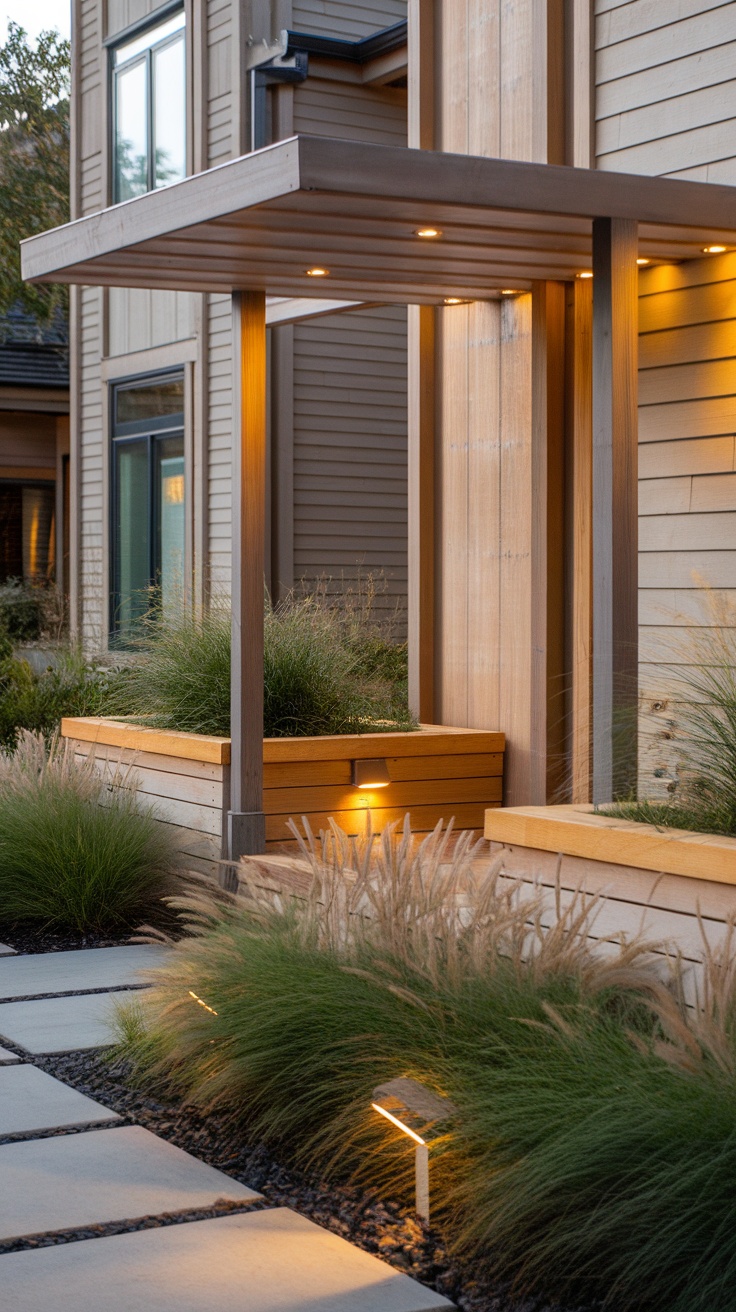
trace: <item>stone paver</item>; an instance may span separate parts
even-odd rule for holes
[[[0,1240],[120,1220],[131,1220],[151,1215],[210,1207],[220,1199],[235,1202],[257,1201],[258,1194],[137,1125],[0,1145]]]
[[[0,1037],[35,1055],[60,1053],[109,1045],[113,1040],[112,1018],[116,1004],[128,996],[138,996],[122,992],[100,993],[0,1004]]]
[[[4,1305],[16,1312],[120,1312],[412,1312],[428,1312],[452,1308],[452,1304],[377,1259],[287,1209],[276,1209],[0,1255],[0,1285]]]
[[[0,1067],[0,1136],[37,1132],[50,1129],[75,1126],[120,1119],[117,1114],[31,1065],[23,1064]]]
[[[0,957],[16,955],[15,949],[7,945],[0,943]]]
[[[7,1062],[16,1062],[24,1060],[13,1052],[0,1046],[0,1064],[3,1064]]]
[[[68,992],[125,987],[141,982],[141,973],[166,960],[166,948],[149,945],[122,945],[116,947],[38,954],[18,955],[0,960],[0,1000]]]

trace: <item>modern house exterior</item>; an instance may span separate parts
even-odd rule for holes
[[[200,604],[231,584],[237,626],[253,605],[261,556],[275,594],[302,578],[384,567],[401,596],[406,569],[412,700],[424,721],[504,731],[507,735],[506,800],[515,804],[605,794],[618,767],[630,781],[638,762],[615,761],[614,723],[629,716],[628,757],[642,715],[638,769],[647,790],[666,788],[672,723],[668,641],[707,618],[707,585],[728,600],[734,592],[736,509],[734,334],[736,315],[735,3],[443,0],[226,4],[192,0],[178,6],[74,0],[73,213],[81,219],[125,199],[125,208],[26,244],[27,275],[72,281],[72,607],[88,643],[121,640],[142,590],[151,582]]]

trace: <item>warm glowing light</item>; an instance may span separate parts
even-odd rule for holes
[[[307,276],[315,278],[320,278],[329,276],[329,270],[322,267],[316,266],[307,270]]]
[[[189,989],[189,996],[208,1012],[216,1016],[219,1014],[201,999],[196,993]]]
[[[645,266],[650,264],[650,260],[645,257],[639,257],[636,262],[638,266]]]
[[[359,789],[370,790],[388,787],[391,781],[385,758],[354,760],[352,764],[352,780],[353,786]]]
[[[425,1146],[425,1141],[414,1131],[408,1126],[377,1103],[373,1102],[372,1107],[375,1111],[382,1115],[404,1133],[411,1137],[418,1145]]]
[[[170,476],[164,479],[164,501],[168,504],[184,504],[184,474]]]
[[[429,239],[437,238],[442,235],[439,229],[432,227],[424,227],[416,230],[416,236],[420,238]]]
[[[500,295],[508,297],[517,295],[521,294],[518,289],[501,289]]]
[[[458,305],[463,303],[462,299],[457,297],[448,297],[444,299],[444,304],[448,306]]]
[[[713,244],[703,248],[703,253],[712,254],[722,253],[726,252],[727,248],[725,245],[717,244]]]
[[[592,271],[587,271],[587,270],[579,273],[577,276],[580,280],[585,280],[592,279],[593,275]]]

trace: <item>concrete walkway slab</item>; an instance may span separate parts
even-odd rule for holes
[[[76,1126],[121,1119],[117,1114],[31,1065],[23,1064],[0,1067],[0,1136]]]
[[[315,1312],[432,1312],[454,1306],[381,1261],[287,1209],[276,1209],[7,1254],[0,1257],[0,1284],[4,1305],[16,1312],[76,1312],[175,1312]]]
[[[16,950],[9,946],[4,944],[0,943],[0,957],[8,956],[12,956],[16,955]]]
[[[107,1046],[114,1040],[112,1021],[115,1004],[129,995],[122,991],[113,993],[101,993],[0,1004],[0,1037],[36,1055],[58,1053]]]
[[[24,1060],[13,1052],[0,1046],[0,1064],[3,1064],[7,1062],[16,1062]]]
[[[0,1000],[49,994],[99,989],[109,989],[130,986],[141,982],[141,973],[165,961],[167,948],[150,945],[122,945],[117,947],[22,955],[0,959]]]
[[[260,1195],[139,1126],[10,1143],[0,1147],[0,1240],[113,1221],[132,1220],[152,1215],[210,1207],[219,1200],[246,1202],[257,1200]]]

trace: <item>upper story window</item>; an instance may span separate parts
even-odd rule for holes
[[[114,139],[113,185],[115,202],[123,201],[179,180],[186,175],[186,91],[185,16],[183,9],[114,48],[112,56]]]

